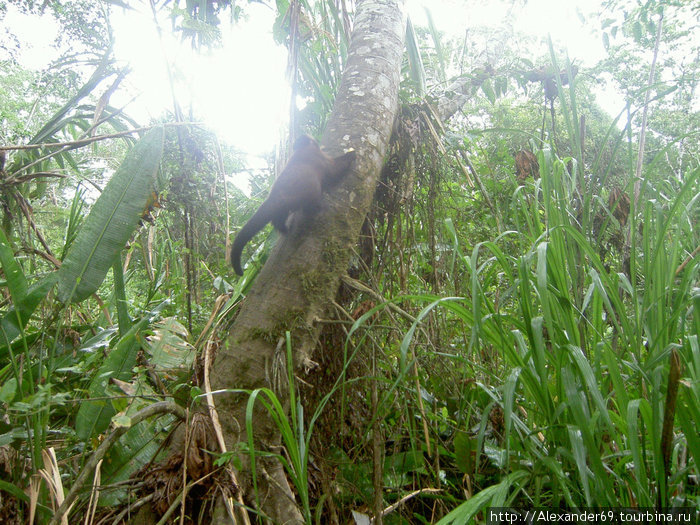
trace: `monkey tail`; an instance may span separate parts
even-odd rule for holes
[[[236,236],[231,249],[231,263],[235,271],[240,276],[244,275],[241,265],[241,255],[244,247],[253,237],[258,232],[265,227],[266,224],[271,221],[274,209],[270,206],[269,201],[265,201],[243,227]]]

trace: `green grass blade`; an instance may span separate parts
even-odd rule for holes
[[[510,474],[503,479],[500,483],[491,486],[482,490],[463,503],[439,521],[438,520],[437,525],[446,525],[455,524],[460,525],[470,523],[476,514],[481,511],[486,509],[490,502],[495,498],[503,499],[502,494],[506,491],[515,483],[528,475],[525,471],[518,471]]]

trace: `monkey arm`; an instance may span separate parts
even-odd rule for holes
[[[356,150],[352,149],[341,156],[331,159],[324,178],[323,185],[324,189],[330,188],[337,184],[349,171],[356,156]]]

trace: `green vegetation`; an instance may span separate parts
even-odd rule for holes
[[[598,23],[609,55],[595,67],[578,65],[551,42],[535,59],[536,43],[520,35],[483,29],[454,39],[434,28],[409,25],[398,118],[373,205],[340,289],[324,320],[313,371],[296,369],[288,327],[308,322],[301,303],[276,330],[253,329],[250,336],[278,346],[279,362],[270,363],[271,385],[235,393],[248,396],[248,441],[222,454],[210,426],[198,442],[195,424],[185,431],[199,463],[180,457],[166,490],[154,480],[156,468],[170,459],[184,410],[203,413],[208,389],[205,370],[226,334],[277,234],[248,245],[246,274],[238,282],[225,260],[226,238],[251,215],[270,182],[269,173],[253,179],[251,200],[226,182],[225,174],[241,169],[240,155],[176,108],[157,122],[137,123],[108,100],[127,73],[111,57],[107,12],[54,5],[56,19],[72,29],[80,54],[37,73],[24,68],[9,54],[0,61],[0,413],[0,522],[7,523],[50,522],[57,508],[72,506],[70,522],[127,523],[126,506],[160,490],[151,507],[175,523],[207,523],[213,504],[209,488],[228,484],[227,473],[213,468],[238,464],[242,454],[256,466],[273,459],[282,463],[304,519],[310,523],[345,523],[385,511],[384,523],[482,523],[487,508],[700,507],[700,114],[697,107],[698,45],[690,6],[650,2],[639,8],[611,1]],[[298,53],[297,90],[309,102],[293,116],[293,132],[322,132],[331,110],[348,48],[345,14],[328,2],[303,2],[305,17],[292,29],[286,2],[279,2],[275,37]],[[197,46],[215,42],[222,9],[241,10],[222,2],[210,12],[173,10],[174,21]],[[282,447],[274,452],[253,450],[257,410],[267,410],[280,431]],[[612,118],[597,105],[595,90],[601,78],[621,91],[628,105]],[[494,41],[502,47],[496,59],[482,62]],[[289,406],[277,399],[280,386],[290,390]],[[327,246],[323,255],[331,265],[339,246]],[[316,281],[301,275],[310,295]]]

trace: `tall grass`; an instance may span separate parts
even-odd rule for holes
[[[498,348],[504,361],[482,386],[502,409],[505,427],[499,489],[508,491],[512,503],[525,506],[572,507],[596,506],[657,507],[698,506],[700,495],[694,482],[699,474],[700,386],[698,263],[692,256],[698,245],[700,169],[686,173],[683,181],[662,181],[652,168],[646,172],[638,207],[630,212],[630,260],[626,274],[623,253],[611,254],[613,270],[604,265],[592,226],[596,214],[610,214],[599,195],[604,188],[586,186],[581,164],[560,158],[546,148],[538,154],[542,179],[518,190],[513,197],[521,236],[530,246],[521,256],[505,257],[496,243],[481,244],[464,264],[479,285],[472,286],[473,333],[482,334],[478,345]],[[441,523],[462,522],[495,502],[495,492],[488,487],[489,497],[470,500],[447,516]],[[504,287],[514,296],[513,309],[500,313],[489,292]],[[575,99],[560,91],[563,108],[575,108]],[[575,126],[569,124],[570,136],[576,141]],[[607,227],[618,228],[625,226],[612,220]],[[525,473],[515,485],[511,475]],[[490,256],[480,267],[475,261]]]
[[[697,205],[700,170],[692,172],[672,191],[661,192],[647,179],[638,220],[633,222],[637,245],[632,251],[632,278],[624,273],[619,258],[609,270],[600,259],[595,237],[576,220],[577,185],[564,160],[544,151],[539,157],[542,181],[515,195],[516,208],[529,215],[536,199],[543,212],[536,215],[541,223],[476,246],[468,256],[455,244],[456,256],[470,276],[468,297],[404,296],[391,302],[407,309],[419,309],[393,347],[382,347],[376,332],[379,325],[367,326],[389,303],[381,304],[361,316],[348,333],[350,346],[373,345],[388,359],[371,381],[379,381],[381,392],[372,417],[383,422],[385,437],[406,442],[399,450],[385,449],[384,489],[442,487],[440,494],[429,493],[446,515],[439,523],[466,523],[491,506],[556,507],[660,507],[697,506],[699,495],[690,480],[697,479],[700,438],[700,371],[698,265],[688,257],[697,241]],[[297,487],[304,486],[310,432],[293,447],[294,437],[303,435],[303,422],[292,414],[292,424],[282,428],[290,459],[305,458],[288,466]],[[341,463],[339,477],[347,484],[371,473],[369,462],[357,464],[349,457]],[[505,239],[515,236],[530,246],[522,254],[508,255],[499,247]],[[428,342],[431,318],[442,327],[441,337]],[[305,515],[311,515],[309,492],[300,489]],[[439,359],[452,363],[446,376],[437,375]],[[502,425],[498,430],[490,416],[495,409],[502,413]],[[466,490],[471,496],[460,506],[454,496]],[[393,501],[401,495],[389,490],[386,497]],[[456,327],[466,330],[460,344]],[[443,350],[451,336],[453,350]],[[659,199],[660,194],[674,194],[673,198]],[[461,375],[457,389],[451,382]],[[448,392],[460,400],[451,403]],[[419,354],[420,347],[433,349]]]
[[[700,297],[696,248],[700,243],[699,221],[700,169],[687,172],[682,181],[664,179],[651,163],[644,175],[638,207],[632,206],[628,221],[621,224],[607,204],[607,178],[610,170],[595,164],[602,176],[587,178],[578,143],[576,101],[573,90],[559,92],[574,158],[560,158],[551,146],[538,152],[541,179],[523,184],[512,196],[512,220],[519,228],[466,250],[451,220],[445,221],[455,258],[454,272],[467,272],[464,288],[450,291],[461,298],[426,295],[403,296],[391,302],[417,314],[405,325],[381,305],[362,316],[350,330],[349,343],[371,345],[386,359],[375,377],[363,378],[378,382],[383,393],[371,416],[384,422],[384,434],[402,446],[385,449],[384,493],[391,503],[401,499],[402,491],[429,487],[441,489],[403,515],[426,523],[442,513],[441,523],[461,523],[480,518],[486,507],[508,505],[527,507],[699,507],[700,497],[696,481],[700,472]],[[402,336],[383,344],[375,331],[383,322],[402,329]],[[601,238],[612,234],[629,240],[629,263],[621,246],[602,249]],[[349,457],[339,470],[347,480],[357,480],[350,471],[370,472],[368,461],[360,466]],[[613,123],[608,135],[616,151],[623,149],[626,132],[619,132]],[[380,310],[385,312],[385,320],[366,326]],[[360,343],[352,337],[375,332]],[[391,468],[401,478],[386,475]],[[518,254],[512,246],[524,247]]]

